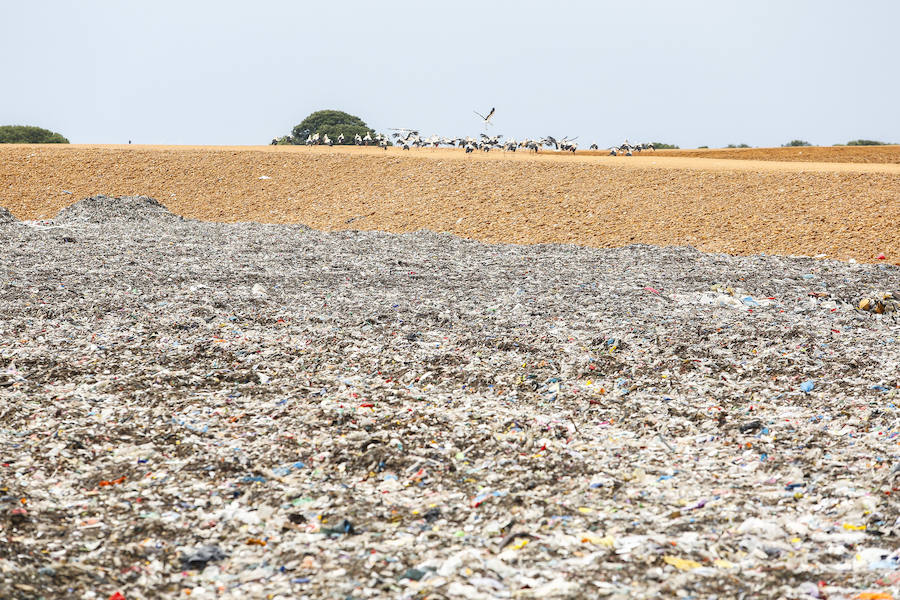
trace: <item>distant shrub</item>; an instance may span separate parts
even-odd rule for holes
[[[34,126],[9,125],[5,126],[0,126],[0,143],[62,143],[66,144],[70,141],[58,133]]]
[[[710,147],[706,145],[701,145],[703,146],[698,146],[698,149],[707,149]]]
[[[653,145],[655,149],[679,149],[679,146],[677,145],[668,144],[660,142],[653,142]]]
[[[872,140],[859,139],[857,140],[850,141],[845,145],[850,146],[871,146],[886,145],[886,143],[884,142]]]
[[[750,146],[744,143],[741,143],[736,145],[734,144],[730,144],[725,147],[729,149],[740,148],[750,148]]]
[[[806,141],[802,140],[793,140],[788,143],[783,145],[782,147],[801,147],[812,146],[812,144]]]

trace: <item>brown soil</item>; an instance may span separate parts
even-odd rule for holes
[[[706,251],[816,255],[873,262],[883,252],[889,262],[900,262],[900,164],[806,163],[684,157],[662,152],[637,159],[580,155],[465,154],[458,150],[381,151],[375,148],[71,146],[0,145],[0,203],[21,219],[49,218],[65,206],[92,194],[153,196],[184,217],[224,221],[301,222],[320,229],[376,229],[400,232],[425,228],[493,242],[536,243],[559,242],[604,247],[641,243],[661,245],[691,245]],[[857,152],[857,148],[835,148],[839,151]]]
[[[824,162],[855,163],[884,163],[900,164],[900,145],[880,146],[807,147],[748,148],[744,149],[706,149],[662,150],[655,152],[660,156],[670,157],[674,156],[704,158],[775,161]],[[642,153],[635,155],[644,157],[653,156],[654,152]],[[609,152],[602,152],[605,156]]]

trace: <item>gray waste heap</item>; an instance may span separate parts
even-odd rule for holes
[[[0,206],[0,225],[16,223],[17,219],[4,207]]]
[[[97,197],[79,202],[46,227],[6,227],[0,237],[0,593],[2,598],[497,598],[889,598],[900,593],[900,413],[900,312],[860,310],[861,299],[900,293],[900,267],[794,257],[709,255],[690,248],[489,245],[434,233],[321,232],[298,226],[182,222],[150,199]]]
[[[53,220],[57,223],[63,224],[78,223],[107,223],[121,221],[156,221],[163,220],[182,221],[183,218],[170,212],[165,206],[156,199],[146,196],[126,196],[112,197],[104,195],[98,195],[91,197],[85,198],[61,210]]]

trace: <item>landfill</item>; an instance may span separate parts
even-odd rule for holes
[[[320,232],[301,225],[225,224],[181,219],[150,197],[94,197],[75,204],[50,221],[0,222],[0,597],[108,599],[195,598],[894,598],[900,596],[900,462],[900,310],[864,310],[860,304],[900,298],[900,267],[793,256],[712,254],[685,247],[632,246],[602,250],[569,245],[488,244],[435,233]]]
[[[4,207],[0,206],[0,225],[4,224],[8,224],[16,222],[15,217]]]

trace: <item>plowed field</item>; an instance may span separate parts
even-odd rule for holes
[[[900,146],[896,145],[880,146],[806,147],[750,148],[736,149],[708,149],[664,150],[655,153],[660,156],[675,156],[705,158],[776,161],[821,162],[858,163],[885,163],[900,164]],[[652,156],[652,152],[638,154],[643,157]]]
[[[458,150],[380,150],[373,148],[69,146],[1,145],[0,150],[0,203],[20,219],[50,218],[61,208],[92,194],[153,196],[178,215],[205,220],[305,223],[317,229],[375,229],[399,232],[427,229],[493,242],[536,243],[554,242],[606,247],[639,243],[693,246],[701,250],[745,254],[765,252],[875,261],[882,252],[889,262],[900,262],[900,163],[886,154],[882,163],[771,162],[784,151],[856,153],[898,152],[897,148],[752,149],[734,153],[752,160],[726,160],[721,151],[709,151],[720,159],[673,155],[675,151],[634,158],[579,155],[465,154]]]

